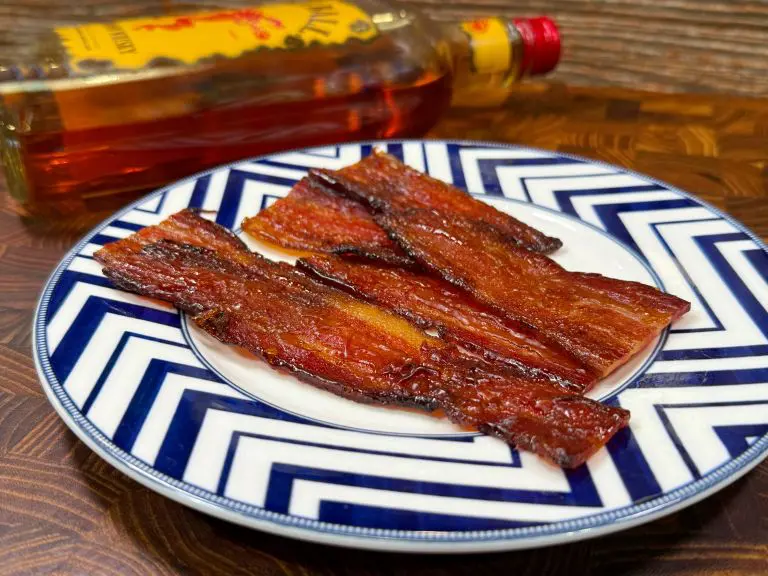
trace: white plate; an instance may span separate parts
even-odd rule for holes
[[[448,422],[419,412],[356,404],[277,373],[241,351],[212,340],[168,305],[112,288],[91,256],[99,247],[191,205],[213,211],[210,217],[231,228],[284,194],[311,167],[337,168],[356,162],[373,144],[351,144],[279,154],[215,169],[153,193],[99,225],[64,258],[45,287],[35,318],[35,356],[45,391],[62,418],[85,443],[119,469],[154,490],[194,508],[237,523],[296,538],[380,550],[459,552],[527,548],[579,539],[624,529],[682,508],[727,485],[756,465],[768,452],[768,254],[759,239],[716,209],[662,183],[603,164],[541,151],[478,142],[410,141],[382,144],[412,166],[461,187],[565,243],[554,258],[569,269],[595,272],[654,285],[692,302],[691,311],[640,356],[591,392],[591,396],[632,410],[632,422],[582,468],[565,472],[492,438],[460,430]]]

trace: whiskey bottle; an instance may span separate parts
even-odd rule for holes
[[[431,128],[452,100],[468,100],[492,87],[503,89],[526,76],[546,73],[556,66],[561,49],[557,27],[548,18],[512,19],[493,17],[457,22],[436,22],[382,0],[308,0],[300,2],[268,3],[132,19],[57,28],[40,38],[33,61],[0,64],[0,149],[11,195],[30,207],[55,207],[56,212],[77,211],[102,196],[149,189],[219,164],[279,150],[355,140],[419,136]]]

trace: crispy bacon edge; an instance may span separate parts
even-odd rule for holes
[[[308,176],[311,181],[362,203],[375,213],[384,213],[412,208],[432,209],[460,214],[465,218],[494,227],[508,242],[536,252],[551,253],[562,247],[562,241],[557,238],[551,237],[453,186],[413,169],[386,153],[375,151],[371,155],[354,164],[336,171],[324,169],[311,169]]]

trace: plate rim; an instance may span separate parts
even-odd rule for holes
[[[110,223],[152,198],[185,183],[235,165],[314,148],[315,146],[287,150],[226,163],[188,176],[149,193],[113,213],[83,235],[61,259],[45,282],[35,308],[31,336],[35,367],[48,400],[71,431],[102,459],[144,486],[183,505],[233,523],[275,534],[317,543],[379,551],[431,553],[466,553],[528,549],[581,540],[620,531],[661,518],[698,502],[733,483],[754,468],[768,456],[768,433],[755,440],[745,451],[694,481],[646,501],[572,520],[562,520],[540,526],[455,532],[439,532],[364,528],[300,518],[241,503],[165,475],[114,444],[74,406],[50,367],[45,340],[45,317],[40,312],[47,307],[50,294],[64,269],[90,239]],[[550,154],[622,171],[663,187],[697,203],[745,233],[759,248],[768,254],[768,245],[743,224],[706,201],[655,178],[610,163],[561,152],[501,142],[442,138],[432,139],[415,139],[372,140],[338,143],[330,146],[418,143],[433,142],[494,148],[504,148]],[[59,388],[64,399],[60,397],[55,388]],[[85,428],[78,420],[86,422]]]

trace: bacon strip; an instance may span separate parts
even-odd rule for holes
[[[399,211],[412,208],[435,209],[463,216],[468,219],[494,227],[505,238],[512,243],[537,252],[550,253],[561,247],[562,243],[559,239],[550,237],[510,216],[474,198],[455,187],[430,177],[403,164],[389,154],[375,152],[357,163],[337,171],[318,169],[310,170],[309,179],[364,204],[375,212]]]
[[[436,329],[441,337],[465,347],[481,355],[487,360],[512,366],[523,376],[553,383],[567,391],[583,393],[597,381],[597,373],[586,368],[572,356],[557,348],[543,343],[529,330],[518,323],[506,319],[490,308],[479,303],[468,293],[439,278],[401,268],[359,261],[352,261],[335,256],[318,254],[299,259],[296,266],[314,274],[324,280],[401,315],[425,329]]]
[[[161,298],[194,315],[199,326],[223,342],[238,345],[264,358],[271,365],[289,370],[307,382],[357,400],[419,406],[431,410],[441,408],[453,422],[470,425],[543,456],[564,467],[578,466],[628,422],[629,412],[574,395],[564,394],[551,386],[527,380],[462,353],[452,345],[432,337],[404,319],[324,285],[285,263],[272,262],[246,250],[230,233],[186,210],[153,227],[147,228],[123,240],[109,244],[94,254],[109,279],[122,288],[141,294]]]
[[[533,328],[542,339],[563,348],[602,376],[611,372],[644,347],[669,324],[689,310],[690,303],[640,283],[612,279],[596,274],[567,271],[548,257],[510,245],[494,228],[477,222],[428,210],[414,209],[398,213],[379,214],[376,219],[414,259],[446,280],[470,292],[479,300],[511,319]]]
[[[366,208],[359,203],[329,191],[305,178],[298,182],[286,197],[278,200],[268,208],[243,221],[242,228],[248,234],[263,241],[286,248],[293,249],[335,253],[351,253],[368,258],[401,265],[414,264],[401,249],[387,237],[386,233],[376,224]]]

